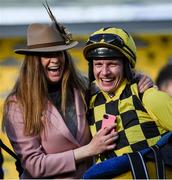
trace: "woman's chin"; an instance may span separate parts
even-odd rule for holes
[[[61,77],[49,77],[48,80],[50,83],[55,84],[53,83],[58,83],[61,79]]]

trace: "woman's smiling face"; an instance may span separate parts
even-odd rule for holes
[[[51,83],[55,83],[59,82],[62,78],[64,70],[65,62],[65,57],[64,52],[56,52],[58,53],[48,55],[41,57],[41,64],[43,65],[44,71],[48,81]]]

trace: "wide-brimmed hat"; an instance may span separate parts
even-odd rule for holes
[[[43,53],[50,53],[66,50],[71,48],[77,45],[78,43],[77,41],[71,40],[73,39],[69,36],[66,36],[70,34],[60,32],[55,23],[48,24],[50,25],[44,24],[35,23],[30,25],[29,24],[27,31],[27,47],[23,49],[18,49],[14,50],[15,53],[20,54],[24,54]]]

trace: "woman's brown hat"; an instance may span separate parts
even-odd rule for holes
[[[79,43],[78,42],[73,40],[72,37],[71,33],[61,24],[57,22],[47,2],[44,4],[43,4],[50,17],[52,21],[53,22],[49,25],[45,24],[40,24],[36,23],[29,25],[28,29],[27,30],[27,47],[23,49],[16,49],[14,52],[18,54],[24,54],[43,53],[52,53],[69,49],[77,45]]]
[[[51,25],[41,24],[36,23],[29,25],[29,26],[27,30],[27,47],[24,49],[17,49],[16,48],[15,53],[20,54],[40,53],[43,52],[43,53],[50,52],[54,52],[66,50],[71,48],[77,45],[79,43],[76,41],[71,40],[73,39],[68,38],[68,39],[63,37],[63,34],[57,29],[55,24],[53,23],[49,24]]]

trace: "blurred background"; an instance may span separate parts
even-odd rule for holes
[[[166,64],[172,57],[172,0],[93,0],[47,0],[52,10],[58,21],[63,23],[73,35],[74,39],[79,40],[79,45],[74,49],[70,50],[71,53],[75,60],[76,66],[85,74],[87,74],[87,63],[82,54],[82,49],[89,34],[102,27],[109,26],[117,26],[125,29],[133,35],[137,48],[137,64],[136,69],[147,74],[154,80],[155,80],[160,68]],[[51,22],[48,15],[42,4],[42,3],[46,1],[38,0],[0,0],[0,120],[2,117],[2,108],[4,99],[12,88],[17,76],[23,57],[22,55],[17,55],[12,51],[17,48],[22,48],[25,44],[26,31],[28,24],[36,22],[47,23]],[[5,174],[5,179],[15,179],[19,177],[15,169],[15,161],[3,151],[3,154],[5,159],[3,167]],[[11,148],[6,135],[1,132],[1,139]]]

